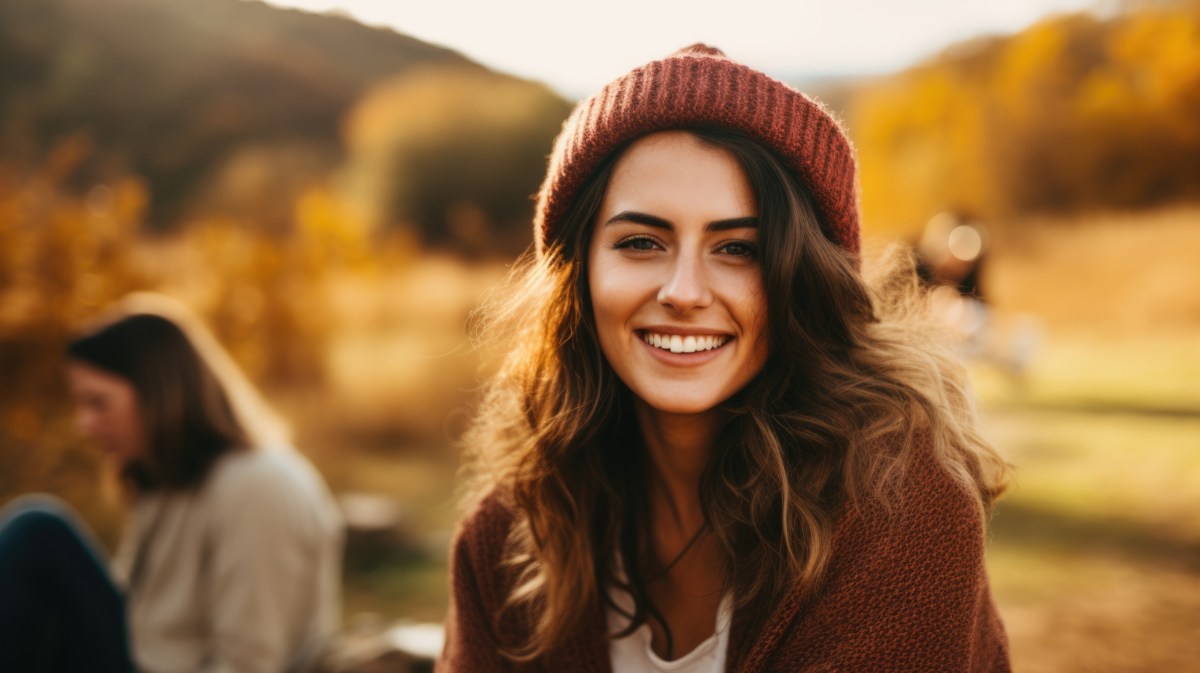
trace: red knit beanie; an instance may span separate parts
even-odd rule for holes
[[[659,130],[706,126],[722,127],[740,131],[774,152],[807,188],[813,197],[826,237],[856,257],[860,246],[853,149],[840,125],[823,106],[793,88],[758,71],[728,59],[720,50],[699,43],[640,67],[619,78],[576,106],[555,142],[545,179],[538,194],[533,234],[539,255],[554,236],[577,191],[608,155],[628,141]]]

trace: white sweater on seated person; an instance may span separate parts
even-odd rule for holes
[[[200,486],[192,490],[152,492],[137,497],[112,566],[117,582],[126,588],[131,651],[139,671],[146,673],[300,673],[314,667],[336,628],[340,611],[341,562],[344,536],[341,516],[322,478],[303,456],[287,447],[232,451],[219,458]]]

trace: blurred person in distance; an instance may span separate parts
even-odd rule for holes
[[[982,270],[987,256],[985,230],[979,222],[963,214],[949,211],[936,214],[927,223],[915,248],[918,261],[918,273],[922,281],[932,290],[932,308],[962,343],[967,356],[976,357],[983,352],[988,316],[986,300],[981,283]]]
[[[343,525],[325,482],[308,461],[290,446],[280,422],[214,338],[185,307],[162,296],[131,295],[100,325],[70,341],[67,369],[77,428],[116,464],[129,507],[121,542],[109,565],[88,529],[64,502],[47,495],[17,497],[0,515],[0,669],[18,671],[141,671],[145,673],[298,673],[316,668],[339,621]]]
[[[1009,672],[1006,636],[990,594],[983,554],[987,513],[1006,483],[1007,463],[978,433],[961,363],[914,308],[921,303],[911,258],[896,254],[869,279],[862,274],[853,152],[839,124],[824,108],[799,92],[704,45],[694,45],[625,74],[577,106],[555,143],[534,220],[535,254],[514,272],[512,296],[500,298],[486,338],[513,342],[467,437],[472,501],[451,548],[451,601],[440,671],[724,672],[911,671]]]
[[[1020,381],[1028,367],[1041,340],[1041,328],[1034,316],[1022,315],[1014,317],[1005,328],[990,305],[982,281],[991,246],[987,227],[979,220],[962,211],[947,211],[935,215],[928,221],[916,246],[919,276],[930,289],[931,308],[959,342],[965,357],[998,365],[1015,380]]]

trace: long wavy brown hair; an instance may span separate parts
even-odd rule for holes
[[[864,276],[855,259],[828,239],[805,188],[772,153],[737,132],[709,128],[688,130],[705,143],[733,154],[752,185],[758,202],[759,256],[766,298],[769,356],[761,372],[721,407],[726,419],[699,487],[706,519],[724,555],[724,590],[733,592],[735,612],[759,626],[777,600],[789,590],[818,591],[830,557],[836,505],[872,499],[887,508],[915,455],[916,435],[928,435],[938,462],[976,498],[982,516],[1004,488],[1008,464],[977,433],[972,399],[963,367],[926,312],[910,254],[896,248]],[[506,343],[507,354],[466,437],[471,498],[493,493],[517,513],[506,557],[517,578],[505,607],[533,617],[528,641],[506,644],[508,656],[524,661],[542,655],[600,605],[610,605],[605,587],[620,584],[635,598],[631,630],[651,618],[663,622],[647,597],[642,570],[648,488],[631,394],[607,363],[597,339],[587,280],[586,251],[618,150],[590,178],[576,198],[558,233],[540,256],[527,256],[515,269],[504,294],[484,311],[477,327],[489,343]],[[617,558],[627,579],[618,581]]]

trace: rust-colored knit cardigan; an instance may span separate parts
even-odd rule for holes
[[[805,602],[792,595],[783,598],[761,632],[748,634],[734,614],[726,667],[728,673],[830,673],[834,672],[993,673],[1010,672],[1006,635],[990,594],[983,556],[983,523],[969,495],[935,462],[927,446],[921,446],[892,515],[876,508],[861,510],[843,507],[837,518],[832,562],[817,597]],[[607,673],[611,670],[603,608],[597,605],[589,621],[547,655],[530,664],[514,664],[499,653],[500,643],[523,637],[528,626],[511,620],[500,623],[493,619],[512,587],[502,562],[508,532],[516,514],[492,495],[462,522],[453,544],[451,562],[451,606],[446,625],[446,646],[436,669],[442,673],[512,671]]]

